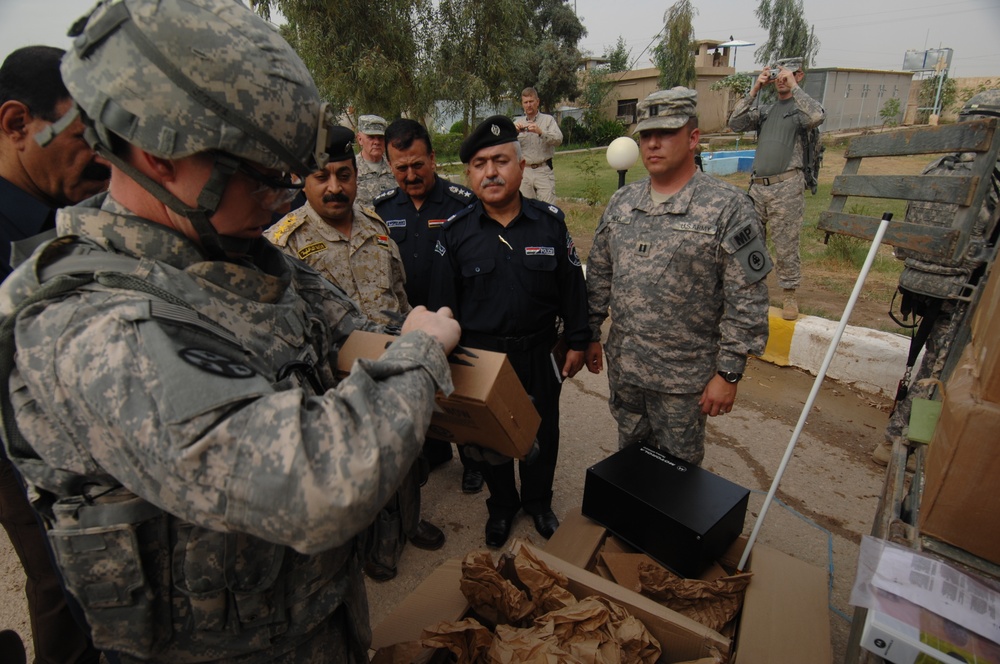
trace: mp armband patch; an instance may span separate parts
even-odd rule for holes
[[[189,364],[209,373],[220,376],[239,379],[252,377],[257,374],[252,368],[241,362],[207,349],[186,348],[179,351],[179,356]]]
[[[765,277],[772,270],[773,266],[765,244],[758,234],[732,254],[733,258],[737,260],[744,270],[748,283],[755,283]]]

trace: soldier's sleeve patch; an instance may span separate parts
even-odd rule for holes
[[[377,245],[379,246],[387,248],[389,247],[389,237],[386,235],[376,235],[375,237]]]
[[[211,350],[195,348],[184,348],[179,351],[179,356],[187,363],[211,374],[234,379],[251,378],[257,374],[253,369],[239,360],[235,360]]]
[[[446,255],[446,248],[439,239],[435,245],[434,251],[438,254],[442,256]]]
[[[753,225],[748,222],[740,226],[723,240],[723,249],[729,254],[741,265],[747,278],[747,283],[755,283],[763,278],[769,273],[773,266],[764,241]]]
[[[304,247],[297,252],[298,257],[304,261],[307,257],[319,252],[325,251],[327,247],[324,242],[315,242]]]

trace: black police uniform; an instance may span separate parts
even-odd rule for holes
[[[434,251],[441,229],[448,218],[467,207],[477,200],[471,190],[435,175],[435,182],[418,211],[410,196],[401,188],[384,191],[372,201],[376,211],[389,228],[390,236],[398,246],[403,263],[406,277],[405,289],[410,306],[427,305],[431,279]],[[424,443],[424,455],[432,468],[452,459],[451,443],[429,438]]]
[[[528,514],[539,515],[551,509],[552,487],[559,445],[559,400],[561,385],[549,354],[556,340],[556,318],[562,319],[570,349],[585,351],[590,339],[587,317],[586,288],[582,269],[561,211],[553,205],[522,197],[521,214],[505,227],[488,216],[479,202],[455,216],[444,226],[438,247],[430,300],[430,307],[451,306],[463,330],[462,343],[470,347],[506,353],[525,390],[530,394],[542,419],[538,435],[540,454],[532,463],[520,463],[521,489],[520,498],[514,480],[513,462],[483,468],[491,495],[487,502],[491,518],[512,518],[522,506]]]
[[[405,289],[411,306],[427,305],[435,245],[445,221],[477,200],[473,192],[465,187],[435,176],[435,183],[418,211],[409,195],[400,188],[385,191],[374,199],[375,210],[388,226],[391,238],[397,244],[403,261],[406,277]]]

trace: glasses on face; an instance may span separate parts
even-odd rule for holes
[[[278,176],[269,175],[258,170],[245,162],[241,161],[238,166],[237,170],[260,184],[251,194],[258,199],[262,207],[271,211],[276,211],[291,202],[304,187],[304,183],[301,177],[293,173],[282,173]]]

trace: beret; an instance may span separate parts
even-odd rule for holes
[[[478,125],[462,143],[459,152],[460,159],[464,163],[469,163],[475,154],[481,149],[511,142],[516,142],[518,133],[512,120],[504,115],[496,115],[488,118]]]

